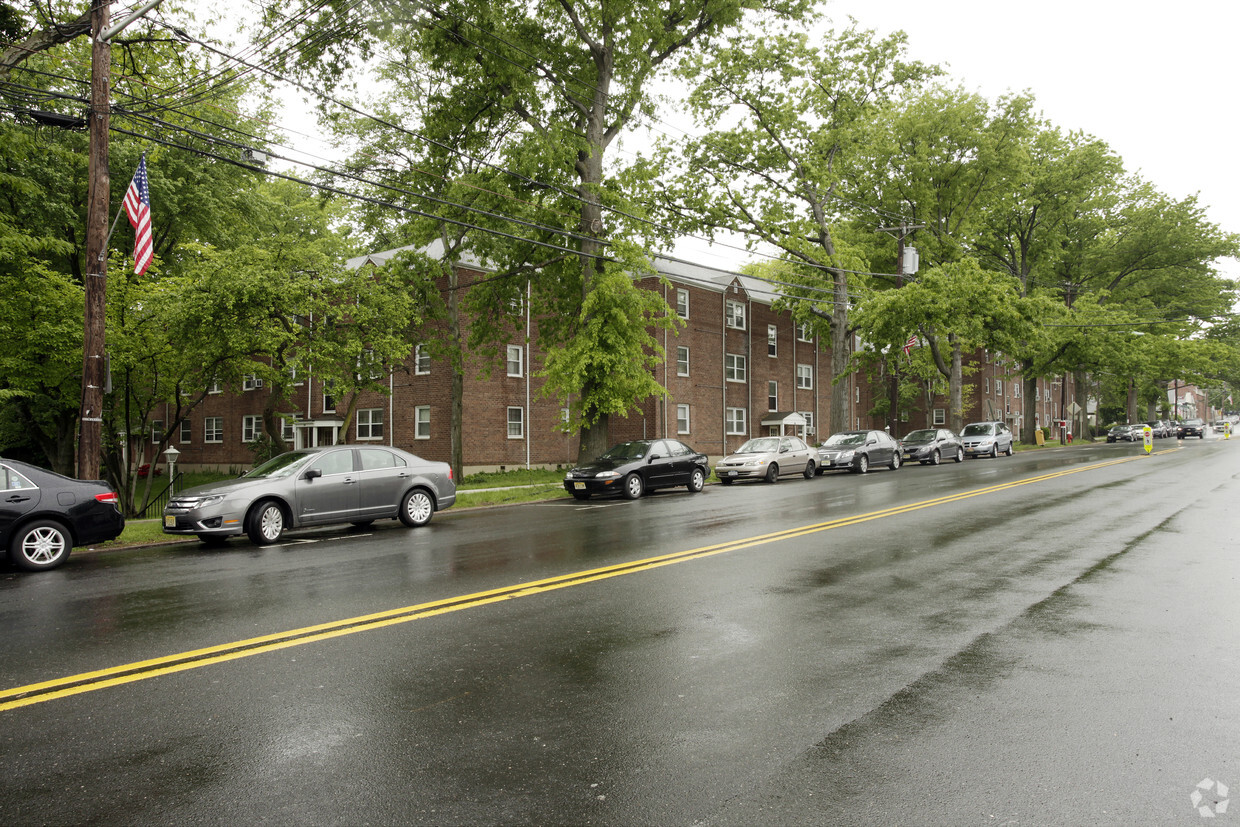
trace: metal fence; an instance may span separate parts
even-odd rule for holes
[[[138,519],[159,517],[164,507],[170,499],[182,476],[181,472],[177,472],[163,489],[151,495],[144,508],[133,516]]]

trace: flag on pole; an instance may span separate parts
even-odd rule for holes
[[[153,258],[153,243],[151,227],[149,185],[144,155],[143,154],[124,198],[124,208],[131,224],[135,230],[134,271],[135,275],[142,275],[148,268]]]
[[[911,349],[918,345],[918,337],[913,334],[906,342],[902,349],[905,354],[911,358]]]

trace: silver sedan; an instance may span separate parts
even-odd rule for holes
[[[768,482],[775,482],[780,475],[801,474],[807,479],[814,477],[816,469],[816,452],[800,438],[791,436],[773,436],[752,439],[743,444],[737,452],[726,457],[717,464],[714,472],[723,484],[729,484],[738,479],[763,479]]]
[[[429,461],[397,448],[375,446],[340,445],[305,449],[279,455],[235,480],[203,485],[177,494],[164,509],[164,534],[194,535],[204,542],[217,543],[244,532],[256,545],[275,543],[288,528],[344,523],[365,526],[377,519],[398,519],[410,528],[427,524],[435,511],[452,506],[457,492],[449,464]]]

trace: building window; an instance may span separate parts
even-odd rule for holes
[[[985,377],[985,394],[988,395],[991,393],[991,377]]]
[[[801,323],[797,325],[797,339],[804,342],[808,342],[812,341],[812,335],[808,324]]]
[[[217,378],[213,378],[208,389],[208,394],[218,394],[222,393],[222,386],[220,380]]]
[[[429,351],[426,345],[420,344],[415,347],[415,375],[425,375],[430,373],[431,367],[431,361]]]
[[[222,417],[206,417],[204,420],[204,443],[223,443],[223,421]]]
[[[773,325],[768,325],[767,336],[768,352],[768,356],[773,357],[777,357],[777,326]]]
[[[519,377],[523,376],[523,350],[522,346],[509,345],[507,348],[507,375],[510,377]]]
[[[255,442],[262,433],[262,428],[261,417],[257,415],[248,415],[243,416],[241,440],[245,443]]]
[[[690,434],[690,406],[687,404],[677,404],[677,434]]]
[[[945,409],[939,408],[935,408],[933,411],[933,424],[937,426],[941,426],[945,424]]]
[[[295,434],[294,419],[290,416],[286,416],[282,418],[281,436],[283,441],[287,443],[291,443],[295,442]]]
[[[334,396],[333,389],[330,383],[324,385],[323,394],[323,413],[334,413],[336,409],[336,400]]]
[[[179,442],[183,444],[191,443],[192,439],[192,423],[187,419],[185,419],[180,422]]]
[[[739,302],[728,300],[725,304],[725,323],[727,327],[742,330],[746,328],[745,315],[745,305]]]
[[[361,409],[357,411],[357,439],[362,440],[377,440],[383,438],[383,428],[384,422],[383,409],[379,408]]]
[[[255,374],[247,374],[243,376],[242,391],[248,391],[263,388],[263,380]]]
[[[814,416],[813,412],[807,411],[801,411],[800,413],[806,422],[805,431],[806,436],[813,435],[816,431],[814,425]]]
[[[415,409],[415,439],[429,439],[431,435],[430,426],[430,420],[431,410],[429,406],[417,406]]]
[[[1003,397],[1003,385],[1002,380],[995,379],[995,395]]]
[[[688,290],[678,288],[676,292],[676,311],[678,316],[683,319],[689,319],[689,297]]]
[[[164,420],[153,420],[151,426],[151,437],[152,441],[157,443],[163,434],[164,430]]]
[[[728,435],[747,435],[748,431],[747,426],[747,411],[743,408],[727,408],[726,415],[726,431]]]
[[[773,380],[768,380],[768,411],[778,411],[778,382]]]
[[[522,439],[524,436],[524,409],[521,407],[507,407],[507,435],[509,439]]]
[[[293,386],[300,386],[304,384],[303,380],[299,378],[298,368],[296,364],[290,364],[286,367],[289,384]]]
[[[357,370],[355,373],[355,380],[361,382],[365,378],[371,380],[375,380],[380,378],[382,373],[375,361],[372,349],[366,349],[357,357],[356,364]]]
[[[677,376],[689,376],[689,348],[685,346],[677,346]]]
[[[1012,384],[1012,394],[1014,398],[1021,398],[1021,382],[1015,380]]]
[[[803,364],[796,365],[797,388],[802,389],[813,389],[813,369],[811,365]]]
[[[725,380],[733,382],[746,382],[747,367],[745,356],[737,354],[725,354]]]

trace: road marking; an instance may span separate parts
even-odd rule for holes
[[[116,666],[0,691],[0,712],[265,653],[523,597],[530,596],[804,536],[941,505],[1146,458],[1142,454],[1041,475],[885,509],[600,568],[575,572],[539,580],[370,614]],[[1184,450],[1177,447],[1157,454]]]

